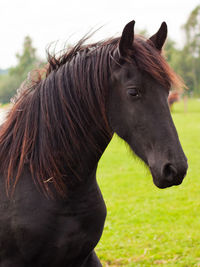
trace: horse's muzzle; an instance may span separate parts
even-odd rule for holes
[[[176,164],[168,162],[165,163],[161,166],[151,166],[150,169],[153,179],[155,185],[159,188],[166,188],[175,185],[180,185],[186,175],[188,167],[187,160],[185,160]]]

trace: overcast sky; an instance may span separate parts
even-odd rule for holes
[[[141,30],[146,29],[150,35],[154,34],[158,29],[162,21],[167,21],[169,36],[176,41],[180,46],[183,41],[184,37],[181,27],[184,24],[190,13],[200,2],[200,0],[97,0],[5,0],[0,0],[0,68],[6,68],[16,64],[16,59],[15,54],[21,51],[24,38],[28,34],[33,40],[33,44],[37,49],[39,56],[45,58],[45,49],[51,42],[59,40],[62,45],[71,36],[71,42],[81,37],[93,27],[97,28],[104,24],[104,26],[96,35],[95,39],[100,39],[118,34],[120,34],[126,23],[133,19],[136,21],[136,29]]]

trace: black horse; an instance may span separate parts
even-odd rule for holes
[[[125,26],[121,38],[113,38],[109,40],[89,45],[84,45],[85,37],[74,47],[60,58],[50,57],[45,79],[39,79],[22,89],[0,132],[0,263],[0,267],[87,267],[102,266],[94,251],[95,247],[101,236],[106,215],[106,208],[96,180],[96,171],[98,162],[101,156],[115,132],[129,144],[131,148],[148,166],[152,174],[155,185],[160,188],[164,188],[180,184],[186,174],[187,168],[187,161],[180,144],[168,107],[167,98],[171,86],[182,86],[181,81],[170,68],[162,56],[161,51],[167,35],[167,25],[163,22],[157,33],[147,40],[142,37],[134,36],[134,20]]]

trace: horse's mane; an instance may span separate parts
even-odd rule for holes
[[[72,179],[72,176],[79,179],[76,166],[83,167],[81,153],[88,153],[92,149],[97,155],[102,145],[97,143],[96,133],[88,130],[91,129],[91,125],[95,125],[98,130],[98,134],[105,138],[109,138],[112,134],[108,124],[106,113],[106,101],[109,88],[109,80],[112,69],[112,63],[124,65],[119,59],[118,46],[119,38],[114,38],[104,41],[88,45],[84,45],[87,38],[83,38],[73,47],[59,57],[49,55],[46,69],[41,71],[36,71],[34,75],[30,76],[28,82],[24,83],[15,98],[15,102],[5,122],[2,126],[0,134],[0,160],[1,164],[0,169],[6,177],[6,183],[7,193],[11,192],[13,193],[17,183],[26,165],[30,169],[33,179],[36,184],[47,195],[52,195],[48,185],[53,184],[57,192],[61,195],[65,195],[66,191],[66,179],[69,183]],[[135,37],[133,48],[124,60],[131,62],[133,60],[141,70],[146,72],[153,77],[159,82],[165,86],[173,85],[179,87],[183,85],[181,81],[175,74],[158,51],[153,46],[153,44],[145,41],[140,37]]]

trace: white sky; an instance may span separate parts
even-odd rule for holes
[[[15,54],[21,51],[24,38],[28,34],[33,40],[33,44],[37,49],[39,56],[45,58],[45,50],[48,44],[54,41],[59,41],[63,44],[73,34],[72,41],[77,40],[81,37],[93,27],[97,28],[102,25],[105,25],[96,35],[96,39],[102,39],[116,34],[120,34],[126,23],[133,19],[136,21],[136,29],[146,29],[150,35],[154,34],[158,29],[162,21],[167,21],[169,36],[173,39],[180,45],[183,41],[183,33],[180,27],[184,24],[190,13],[200,2],[200,0],[97,0],[10,0],[0,0],[0,68],[6,68],[16,64],[16,59]]]

